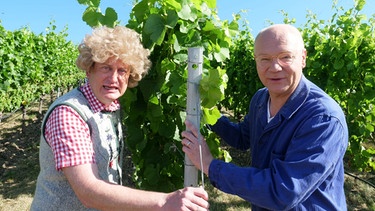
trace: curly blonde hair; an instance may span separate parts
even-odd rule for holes
[[[99,63],[103,63],[112,58],[121,60],[125,64],[130,65],[130,75],[128,83],[128,87],[133,87],[137,86],[139,81],[146,75],[151,65],[151,61],[147,58],[150,54],[149,50],[144,48],[140,40],[139,34],[133,30],[123,26],[117,26],[113,28],[102,26],[93,30],[92,35],[86,35],[82,43],[78,47],[79,53],[80,53],[76,61],[77,67],[87,72],[93,66],[95,62]]]

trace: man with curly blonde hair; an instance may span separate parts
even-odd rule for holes
[[[38,177],[36,190],[31,210],[151,210],[208,210],[208,194],[201,188],[188,187],[171,193],[163,193],[139,190],[122,186],[123,136],[120,115],[120,105],[118,100],[125,92],[128,87],[135,87],[146,74],[151,64],[148,58],[150,52],[141,45],[139,34],[121,25],[113,28],[102,27],[94,29],[92,35],[87,35],[78,48],[80,53],[75,64],[85,72],[87,77],[86,83],[57,99],[50,107],[43,120],[40,147],[40,164],[41,170]]]

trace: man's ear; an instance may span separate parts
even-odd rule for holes
[[[304,48],[302,52],[302,68],[305,68],[306,66],[307,52],[305,48]]]
[[[94,68],[95,63],[94,63],[89,67],[91,68],[87,68],[89,69],[85,71],[87,79],[91,74],[91,72]]]

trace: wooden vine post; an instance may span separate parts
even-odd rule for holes
[[[201,111],[200,106],[200,100],[199,85],[201,78],[202,74],[203,54],[203,48],[199,47],[193,47],[188,49],[188,69],[187,92],[187,107],[186,109],[187,115],[186,119],[191,122],[195,127],[200,128],[200,115]],[[198,185],[198,171],[193,164],[189,158],[185,155],[184,181],[184,187],[192,186],[195,187]]]

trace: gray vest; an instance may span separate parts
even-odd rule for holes
[[[95,155],[96,164],[98,168],[100,178],[105,181],[116,184],[122,184],[122,177],[123,143],[123,139],[120,116],[120,110],[113,112],[103,112],[93,113],[86,98],[80,90],[74,89],[56,100],[50,107],[45,116],[42,125],[42,132],[40,144],[40,152],[39,157],[41,169],[37,181],[36,189],[33,201],[31,206],[31,210],[67,210],[71,211],[82,210],[90,210],[83,206],[75,194],[62,171],[55,170],[55,162],[51,147],[49,146],[44,137],[44,127],[49,115],[57,105],[67,105],[75,109],[86,122],[89,127]]]

